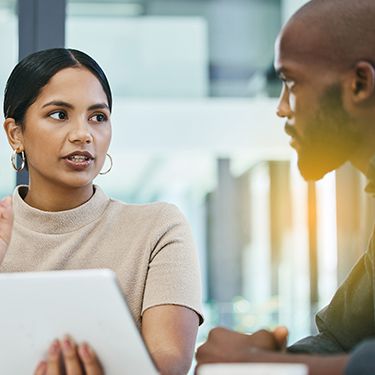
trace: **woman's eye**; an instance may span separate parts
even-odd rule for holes
[[[103,122],[107,120],[107,116],[106,116],[103,114],[97,114],[93,116],[90,119],[97,122]]]
[[[66,119],[66,115],[65,112],[59,111],[54,113],[53,113],[49,116],[51,117],[58,120],[62,120]]]

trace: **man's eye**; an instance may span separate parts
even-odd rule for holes
[[[53,113],[49,116],[51,117],[58,120],[62,120],[66,119],[66,115],[63,111],[59,111],[54,113]]]
[[[284,82],[287,88],[290,90],[294,87],[295,83],[294,81],[284,80]]]

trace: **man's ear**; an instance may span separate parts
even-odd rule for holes
[[[13,118],[7,118],[4,123],[4,128],[8,138],[8,141],[12,148],[18,153],[24,151],[23,138],[22,130],[19,124],[18,126]]]
[[[372,64],[366,61],[358,61],[352,71],[353,73],[351,77],[351,90],[352,96],[354,103],[359,104],[365,101],[375,94],[375,70]]]

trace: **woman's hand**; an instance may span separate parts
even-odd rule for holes
[[[40,362],[33,375],[102,375],[104,374],[93,350],[85,343],[77,346],[73,340],[67,336],[61,341],[56,340],[51,344],[49,348],[47,361]]]
[[[0,266],[4,258],[10,242],[11,235],[13,223],[13,214],[12,197],[7,195],[0,203]]]

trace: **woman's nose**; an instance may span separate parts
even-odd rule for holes
[[[85,120],[78,120],[74,122],[73,128],[70,133],[69,138],[70,142],[75,143],[91,143],[93,139],[90,131],[90,127],[88,125]]]

